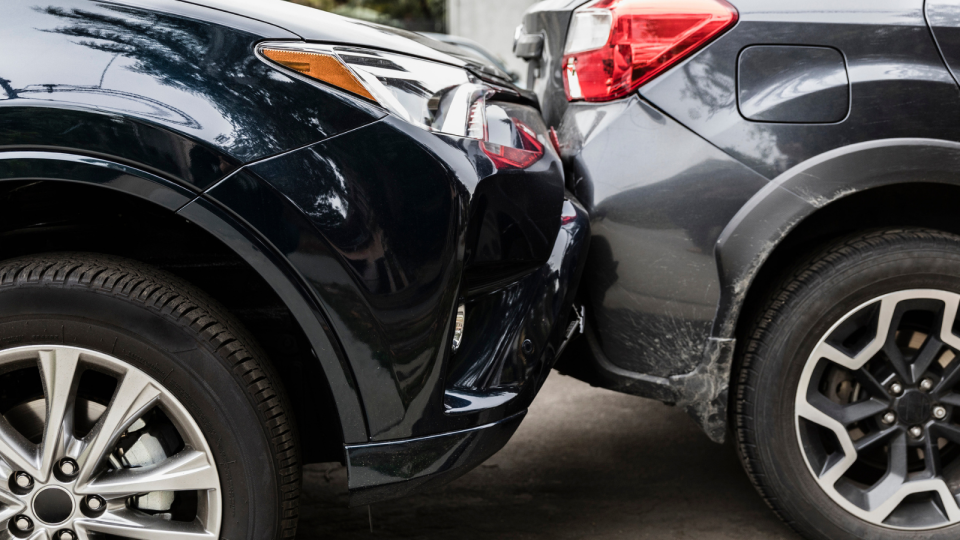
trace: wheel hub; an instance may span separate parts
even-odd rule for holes
[[[936,400],[929,394],[913,389],[907,389],[901,397],[896,400],[894,407],[901,424],[909,427],[922,424],[931,419],[933,407],[935,406]]]
[[[73,496],[65,489],[58,486],[51,486],[40,490],[34,498],[33,503],[34,514],[41,522],[52,525],[57,525],[63,523],[73,514],[75,506]]]

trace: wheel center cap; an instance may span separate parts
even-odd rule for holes
[[[63,488],[58,486],[50,486],[39,491],[33,501],[33,508],[35,516],[41,521],[47,524],[55,525],[64,522],[73,514],[74,508],[74,502],[73,498],[69,492]]]
[[[922,424],[930,419],[934,401],[931,395],[915,390],[909,390],[897,401],[896,410],[898,415],[902,422],[912,425]]]

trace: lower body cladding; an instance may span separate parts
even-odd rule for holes
[[[346,452],[352,505],[362,505],[406,495],[418,490],[448,482],[464,474],[501,449],[518,428],[527,408],[546,379],[559,353],[575,333],[581,322],[573,304],[589,241],[589,223],[585,210],[572,198],[564,202],[563,224],[548,261],[535,272],[500,290],[465,299],[466,317],[462,341],[449,366],[444,395],[445,414],[452,416],[476,414],[482,411],[513,410],[506,418],[473,428],[424,437],[382,443],[347,445]]]

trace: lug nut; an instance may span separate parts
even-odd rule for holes
[[[929,391],[933,388],[934,384],[932,380],[928,378],[924,378],[920,383],[919,386],[921,390],[926,391],[924,392]]]
[[[87,507],[92,511],[96,512],[102,509],[105,505],[105,501],[100,497],[95,495],[87,496],[86,503]]]
[[[55,540],[76,540],[77,537],[73,531],[68,529],[62,529],[56,533]]]
[[[934,407],[932,412],[934,417],[937,419],[942,419],[946,417],[947,413],[946,409],[942,405],[938,405]]]
[[[923,433],[923,429],[919,426],[914,426],[909,429],[909,431],[910,435],[914,438],[918,439],[922,437]]]
[[[896,414],[891,411],[887,411],[882,417],[882,422],[885,424],[893,424],[896,420]]]
[[[898,396],[903,392],[903,388],[901,384],[897,382],[895,382],[890,385],[889,390],[890,393],[895,396]]]
[[[19,515],[14,518],[13,524],[16,528],[21,531],[28,531],[32,529],[33,525],[32,520],[28,517],[24,515]]]
[[[32,477],[28,473],[24,472],[17,472],[14,476],[15,483],[19,487],[28,490],[33,487],[34,481]]]
[[[68,477],[72,477],[76,475],[79,471],[79,467],[77,463],[73,459],[69,458],[65,458],[60,461],[59,467],[62,474]]]

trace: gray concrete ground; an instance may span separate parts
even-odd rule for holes
[[[346,509],[346,473],[340,465],[311,465],[306,468],[298,539],[326,538],[519,539],[605,539],[634,538],[679,539],[798,539],[764,504],[743,473],[732,444],[712,444],[682,411],[652,401],[594,388],[553,372],[519,430],[507,446],[479,468],[448,485],[414,497],[372,506],[374,533],[369,533],[367,508]]]

